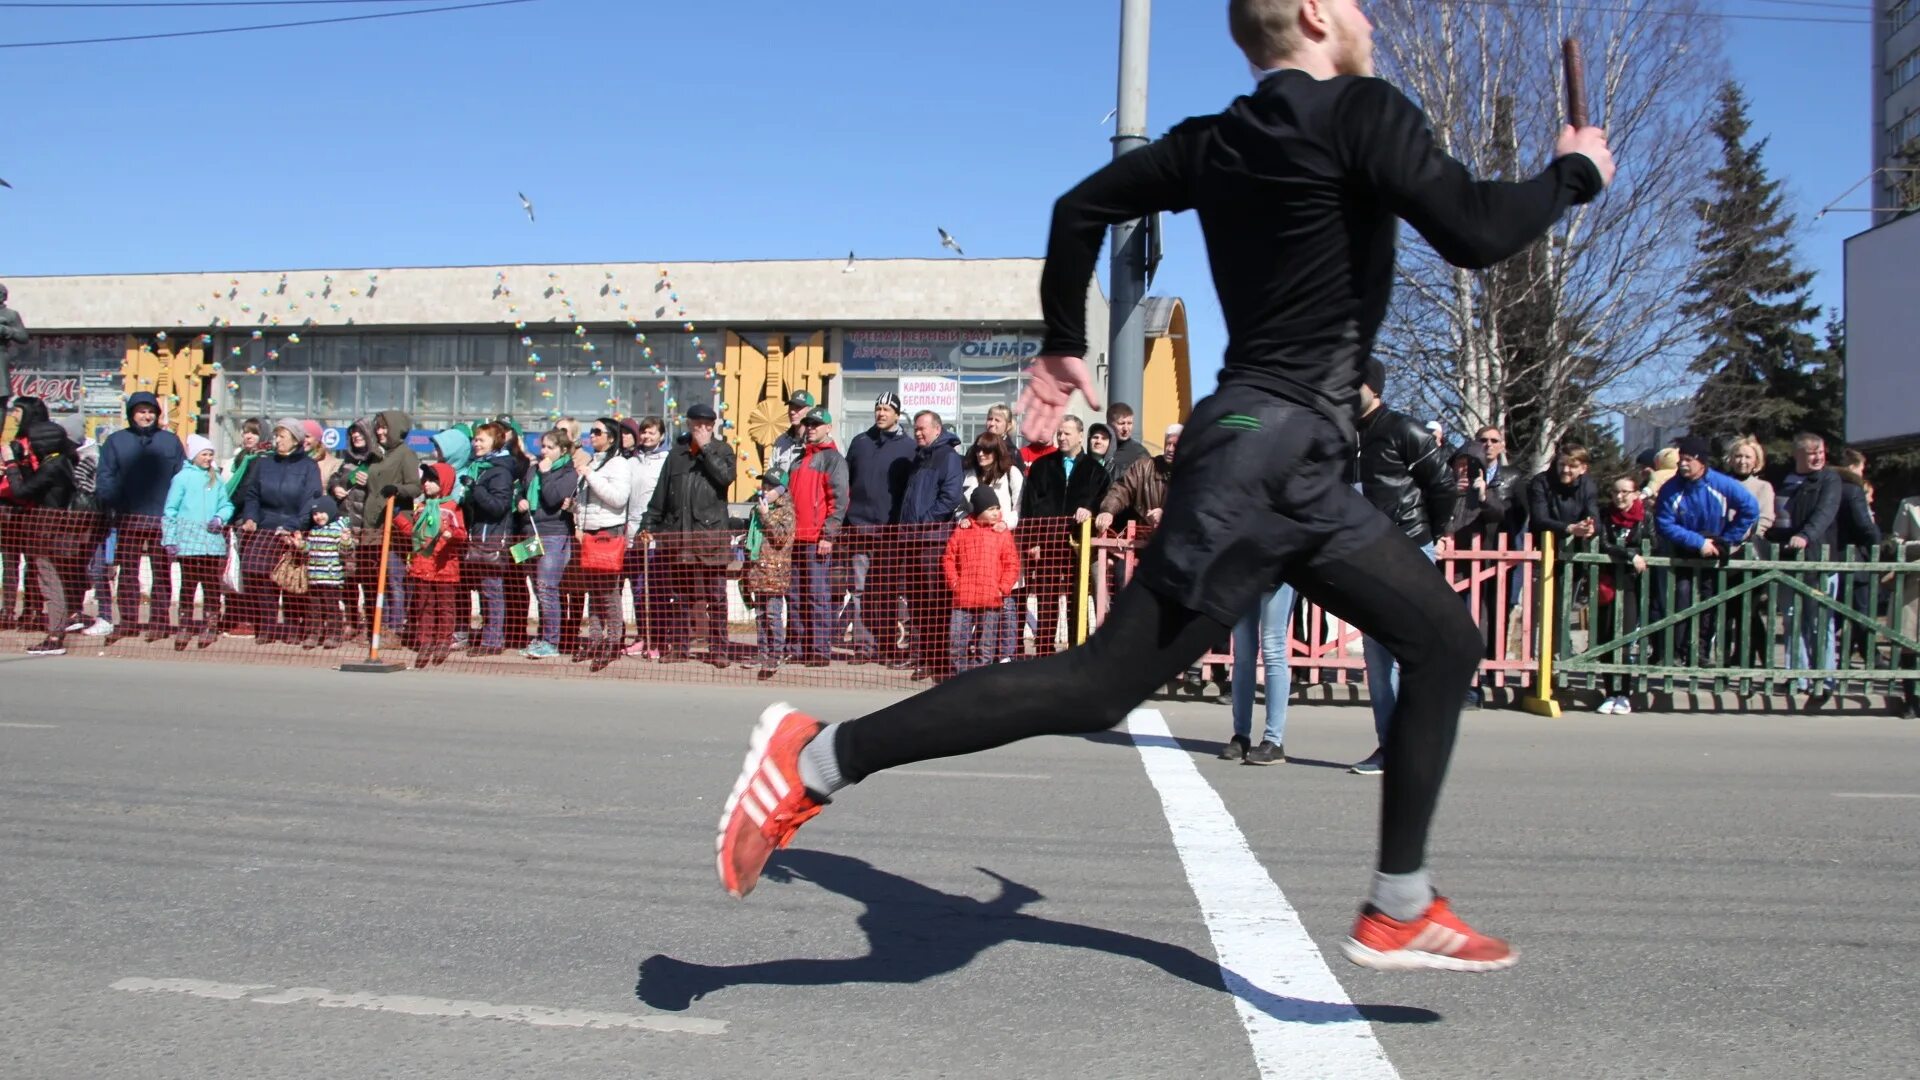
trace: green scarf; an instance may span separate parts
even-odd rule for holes
[[[225,490],[225,495],[228,500],[232,501],[241,488],[252,465],[263,453],[257,451],[247,455],[241,459],[232,476],[228,481]]]
[[[441,505],[444,496],[427,499],[425,508],[417,515],[413,532],[413,550],[417,553],[424,553],[430,550],[442,532]]]
[[[745,550],[748,561],[757,561],[765,538],[761,520],[765,504],[756,507],[750,517],[745,540]]]

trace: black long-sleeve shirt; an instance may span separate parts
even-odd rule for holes
[[[1351,437],[1363,367],[1388,307],[1399,218],[1407,220],[1448,262],[1471,269],[1494,265],[1538,239],[1570,205],[1591,200],[1603,187],[1598,170],[1584,154],[1559,158],[1532,180],[1516,183],[1476,181],[1459,162],[1439,151],[1423,112],[1396,88],[1378,79],[1342,76],[1322,81],[1298,69],[1272,74],[1221,114],[1188,119],[1153,144],[1117,159],[1062,196],[1055,205],[1040,296],[1047,329],[1044,354],[1086,355],[1085,301],[1106,226],[1163,211],[1198,210],[1230,339],[1220,383],[1251,383],[1324,414]]]

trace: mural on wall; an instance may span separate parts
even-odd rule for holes
[[[725,360],[716,368],[722,382],[721,401],[732,404],[732,411],[752,402],[743,419],[728,416],[734,423],[737,475],[730,497],[737,501],[749,501],[758,489],[759,478],[771,458],[775,441],[789,429],[785,399],[797,390],[808,390],[816,401],[825,402],[825,380],[840,373],[840,364],[827,362],[824,332],[804,337],[769,333],[764,351],[730,330],[725,337]]]

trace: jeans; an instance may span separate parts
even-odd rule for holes
[[[1387,737],[1399,690],[1400,668],[1389,650],[1372,636],[1364,637],[1363,650],[1367,684],[1377,738],[1381,747],[1386,745]],[[1436,561],[1436,548],[1430,543],[1419,548],[1430,563]]]
[[[1264,662],[1266,677],[1266,717],[1263,741],[1283,746],[1290,687],[1288,639],[1297,594],[1294,586],[1284,584],[1264,595],[1260,606],[1242,618],[1233,629],[1232,718],[1233,734],[1251,741],[1251,723],[1255,684],[1256,651]]]
[[[542,534],[540,537],[544,552],[538,560],[536,574],[536,587],[540,616],[540,641],[559,648],[562,617],[560,592],[562,580],[570,560],[572,538],[564,534]]]
[[[758,638],[758,658],[763,665],[775,665],[783,658],[786,647],[787,598],[779,594],[761,598],[757,619],[759,631]]]
[[[1783,597],[1783,620],[1790,656],[1790,668],[1832,671],[1836,668],[1835,644],[1832,629],[1832,610],[1795,592],[1786,592]],[[1840,576],[1837,572],[1818,574],[1820,588],[1828,597],[1839,598]],[[1829,678],[1824,683],[1826,691],[1831,692],[1836,688],[1836,680]],[[1809,690],[1809,681],[1796,679],[1796,689]]]
[[[950,650],[952,670],[958,672],[987,665],[997,658],[999,627],[1003,617],[1001,608],[984,609],[953,609],[950,620]]]
[[[857,656],[871,658],[875,653],[875,640],[865,623],[864,605],[868,579],[874,563],[874,556],[866,551],[859,551],[840,561],[847,599],[835,624],[835,634],[847,633]]]
[[[483,625],[480,642],[482,648],[501,648],[504,644],[505,616],[505,579],[499,575],[480,577],[478,584],[483,616]]]
[[[408,616],[407,603],[408,589],[404,583],[408,580],[408,568],[402,553],[405,546],[396,544],[389,552],[387,570],[387,598],[385,602],[383,616],[383,632],[399,633],[405,628]]]
[[[830,603],[833,557],[831,553],[821,553],[818,544],[801,542],[794,545],[795,560],[794,571],[799,577],[798,590],[805,613],[804,624],[805,638],[797,644],[804,659],[831,660],[831,638],[836,615]]]

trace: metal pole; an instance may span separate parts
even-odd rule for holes
[[[1146,287],[1146,230],[1143,222],[1135,220],[1118,225],[1113,228],[1110,276],[1110,377],[1107,400],[1142,408],[1145,354],[1144,302]],[[1151,0],[1122,0],[1116,131],[1112,139],[1116,158],[1146,145],[1148,67]]]

